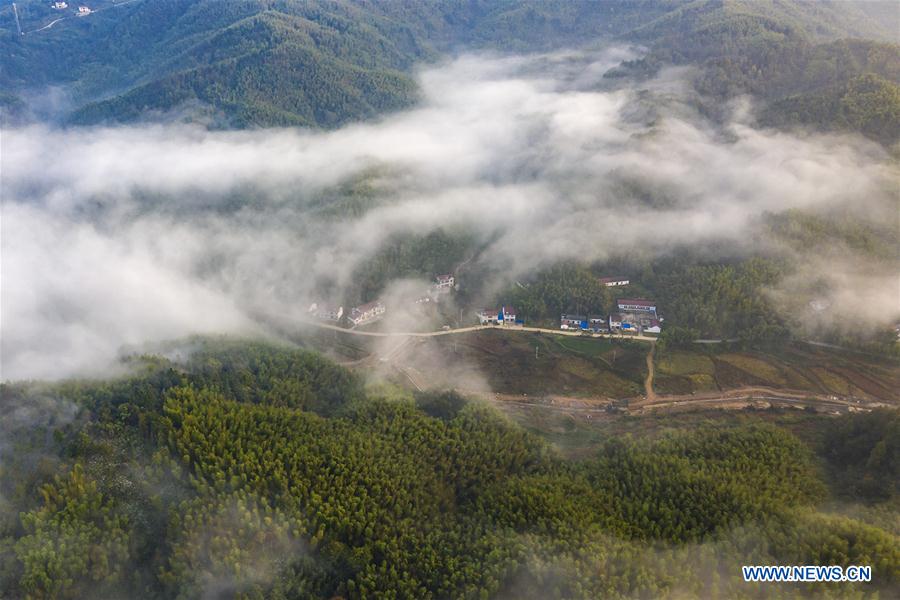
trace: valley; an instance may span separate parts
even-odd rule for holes
[[[900,596],[900,7],[890,0],[83,0],[0,3],[0,598],[14,600],[260,600],[831,599],[878,600]],[[756,581],[744,567],[767,565],[780,581]],[[864,572],[866,582],[830,576]]]

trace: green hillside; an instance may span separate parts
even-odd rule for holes
[[[395,70],[374,65],[370,67],[359,66],[366,61],[342,58],[337,51],[324,52],[307,42],[310,32],[294,19],[279,14],[262,13],[230,26],[180,60],[202,65],[171,74],[111,99],[89,104],[74,113],[72,120],[77,123],[137,119],[147,110],[171,111],[186,102],[199,101],[228,115],[231,126],[280,125],[335,126],[349,120],[365,119],[412,104],[415,98],[415,85],[409,77]]]
[[[896,486],[875,484],[896,475],[897,415],[893,412],[829,419],[818,426],[822,447],[802,441],[786,429],[746,418],[741,424],[713,424],[646,437],[609,439],[594,455],[577,463],[562,458],[550,445],[486,407],[450,393],[409,394],[383,389],[366,390],[355,376],[317,356],[290,348],[227,341],[191,340],[192,356],[177,363],[158,356],[131,360],[135,374],[116,380],[2,386],[0,399],[14,417],[3,423],[0,480],[0,596],[41,598],[128,597],[157,598],[437,598],[760,597],[761,587],[741,580],[741,564],[871,564],[874,577],[865,592],[890,594],[900,575],[900,543],[892,529],[827,512],[829,498],[873,500],[872,512],[896,500]],[[771,585],[764,597],[857,597],[853,584]]]
[[[775,104],[768,123],[821,125],[861,131],[886,143],[897,141],[893,128],[880,125],[893,114],[891,107],[873,107],[870,102],[893,98],[889,88],[863,100],[848,98],[850,80],[871,73],[894,85],[900,81],[898,47],[883,41],[896,41],[896,29],[879,3],[759,1],[740,0],[560,2],[393,2],[266,0],[135,2],[115,6],[109,3],[88,18],[69,18],[46,30],[17,36],[9,5],[0,10],[1,85],[14,94],[26,95],[45,85],[66,86],[75,107],[68,117],[75,123],[126,121],[173,110],[188,118],[202,117],[222,127],[293,125],[331,127],[409,106],[418,98],[411,67],[449,52],[482,48],[529,52],[613,41],[642,43],[651,48],[648,56],[625,70],[640,75],[669,63],[700,65],[696,88],[714,100],[749,92]],[[20,2],[20,15],[26,31],[39,28],[56,16],[45,2]],[[4,105],[16,109],[16,95],[4,98]]]
[[[769,126],[811,125],[824,130],[857,131],[889,145],[900,140],[894,95],[900,80],[900,47],[897,43],[900,26],[900,13],[867,9],[863,3],[721,0],[700,0],[683,4],[666,15],[634,30],[630,35],[652,47],[646,57],[627,66],[626,72],[647,76],[667,64],[689,64],[701,67],[693,83],[706,100],[706,109],[714,114],[721,109],[717,103],[745,93],[755,97],[763,103],[762,122]]]

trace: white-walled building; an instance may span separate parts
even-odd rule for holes
[[[503,306],[499,309],[484,309],[477,312],[477,316],[481,325],[489,324],[512,325],[516,325],[517,312],[513,307],[507,306]]]
[[[352,309],[348,320],[355,326],[371,322],[381,317],[386,312],[386,308],[380,301],[374,301],[356,307]]]
[[[432,290],[442,293],[451,292],[455,284],[455,277],[451,274],[436,275],[435,282],[432,286]]]
[[[629,285],[630,281],[628,278],[618,276],[616,277],[602,277],[598,279],[600,283],[607,287],[613,287]]]
[[[600,316],[590,316],[588,319],[589,329],[595,332],[609,332],[608,319]]]
[[[343,314],[343,307],[339,306],[324,304],[312,303],[307,311],[319,320],[339,322]]]
[[[589,329],[589,323],[587,317],[580,315],[562,314],[560,320],[560,329],[566,330],[571,329]]]
[[[628,312],[649,312],[656,313],[656,309],[657,309],[655,301],[644,299],[618,299],[617,304],[619,311]]]

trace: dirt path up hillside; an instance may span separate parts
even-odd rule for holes
[[[653,389],[654,369],[654,360],[655,342],[650,344],[650,349],[646,356],[647,372],[647,376],[645,380],[645,395],[647,401],[652,401],[656,399],[656,395]]]

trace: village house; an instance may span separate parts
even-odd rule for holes
[[[517,316],[515,308],[508,306],[503,306],[500,311],[499,318],[504,325],[515,325],[517,321]]]
[[[616,277],[602,277],[598,279],[600,283],[607,287],[613,287],[629,285],[630,282],[628,278],[618,276]]]
[[[660,334],[662,319],[658,316],[656,311],[657,307],[655,301],[644,299],[618,299],[617,304],[619,312],[610,314],[608,322],[610,331],[617,331],[641,334]]]
[[[619,311],[626,312],[649,312],[656,313],[656,305],[655,301],[644,299],[623,299],[617,299],[617,304]]]
[[[358,326],[378,319],[385,313],[386,309],[384,305],[378,301],[374,301],[358,306],[352,309],[349,318],[350,323],[354,326]]]
[[[450,292],[453,288],[455,284],[455,277],[451,274],[436,275],[435,282],[432,287],[435,290],[443,293]]]
[[[588,319],[589,329],[595,332],[600,333],[609,331],[608,323],[608,319],[600,316],[590,316]]]
[[[483,309],[476,312],[480,325],[492,324],[498,322],[499,313],[499,309]]]
[[[480,325],[493,324],[505,325],[508,326],[522,323],[516,320],[517,315],[516,311],[513,307],[507,306],[503,306],[499,309],[485,309],[478,311],[477,315]]]
[[[560,321],[560,329],[566,330],[571,329],[581,329],[585,330],[589,328],[589,323],[587,317],[580,315],[572,315],[562,314]]]
[[[343,314],[343,308],[344,307],[324,304],[312,303],[307,311],[317,319],[326,321],[339,322]]]
[[[608,328],[612,331],[620,329],[622,325],[622,316],[618,313],[610,313],[608,320]]]

